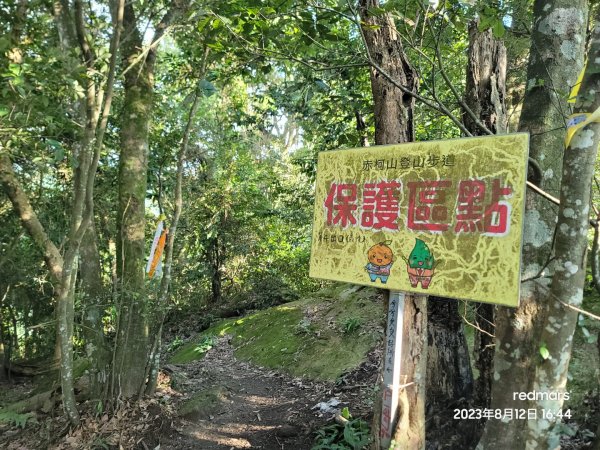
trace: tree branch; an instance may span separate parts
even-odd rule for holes
[[[12,162],[7,154],[2,154],[0,157],[0,181],[6,194],[9,198],[15,211],[20,219],[23,226],[43,253],[44,259],[54,281],[58,281],[62,278],[63,264],[63,259],[57,247],[51,240],[46,233],[44,228],[34,210],[13,169]]]

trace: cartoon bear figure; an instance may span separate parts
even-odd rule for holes
[[[371,282],[375,282],[379,278],[384,285],[387,282],[393,262],[393,253],[389,246],[382,242],[372,246],[368,251],[367,255],[369,262],[365,267],[365,268],[369,274]]]
[[[416,237],[416,242],[409,256],[407,267],[410,283],[413,288],[417,287],[417,286],[420,281],[422,289],[428,289],[434,274],[435,264],[435,259],[425,242],[417,238]]]

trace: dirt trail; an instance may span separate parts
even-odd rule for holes
[[[176,390],[186,392],[179,405],[183,420],[175,424],[167,438],[158,436],[162,449],[239,449],[248,448],[270,450],[296,450],[311,449],[315,429],[325,424],[333,414],[321,412],[315,405],[335,397],[342,402],[336,407],[348,406],[357,417],[371,408],[368,399],[372,384],[366,381],[375,375],[376,363],[370,360],[345,378],[345,382],[337,386],[333,383],[311,382],[254,366],[235,358],[227,337],[219,339],[202,360],[182,365],[167,367],[176,381]],[[185,406],[194,397],[200,408],[191,410]]]
[[[381,354],[380,350],[372,351],[365,362],[335,383],[304,380],[253,365],[235,358],[228,337],[220,337],[202,360],[180,365],[169,365],[164,368],[156,394],[134,403],[124,402],[116,412],[98,414],[96,402],[87,402],[79,405],[82,418],[81,426],[74,429],[70,428],[57,403],[51,413],[35,413],[23,428],[14,423],[0,422],[0,447],[9,450],[87,450],[91,449],[130,450],[215,450],[219,449],[308,450],[313,446],[315,430],[331,422],[333,411],[324,412],[314,405],[334,399],[339,399],[338,410],[347,405],[353,415],[370,421],[374,383]]]

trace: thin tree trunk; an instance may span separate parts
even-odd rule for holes
[[[419,449],[425,447],[425,366],[427,350],[427,327],[426,298],[421,296],[406,295],[405,300],[403,331],[407,352],[402,355],[403,372],[401,376],[409,382],[414,383],[400,391],[398,421],[393,437],[397,449]],[[378,0],[360,0],[359,4],[362,23],[362,31],[368,51],[375,62],[398,82],[410,90],[416,92],[418,85],[418,79],[414,70],[408,61],[391,15],[387,14],[371,16],[368,9],[380,7]],[[413,117],[414,99],[411,95],[404,94],[375,69],[371,68],[370,73],[375,115],[375,143],[379,145],[414,141]],[[381,445],[378,435],[381,423],[381,399],[374,405],[375,413],[373,424],[374,448],[379,449]],[[380,373],[379,380],[381,386],[382,378]]]
[[[43,253],[44,260],[52,278],[56,282],[60,280],[62,276],[63,259],[56,245],[51,241],[33,208],[14,171],[11,160],[5,153],[0,156],[0,182],[14,209],[21,222],[22,226],[26,230],[37,246]]]
[[[542,169],[541,187],[556,196],[560,191],[564,130],[568,106],[563,92],[574,84],[582,66],[587,19],[587,0],[536,0],[534,6],[531,49],[527,75],[526,90],[519,129],[530,132],[530,155]],[[522,284],[520,305],[517,309],[498,307],[496,315],[494,368],[491,409],[530,408],[529,402],[515,402],[512,392],[531,392],[533,388],[534,367],[539,361],[538,351],[545,313],[544,305],[548,303],[547,286],[554,270],[551,260],[552,244],[557,215],[554,206],[544,198],[528,191],[526,201],[523,247],[522,279],[535,278],[544,268],[542,277]],[[515,420],[504,422],[500,420],[488,420],[478,449],[526,448],[527,421]]]
[[[217,304],[221,301],[222,295],[222,287],[221,272],[220,268],[221,264],[221,259],[219,238],[218,234],[212,239],[209,254],[211,269],[212,273],[211,278],[211,294],[212,292],[211,300],[213,304]]]
[[[145,393],[149,395],[154,392],[157,380],[160,363],[161,341],[163,325],[168,309],[168,301],[171,278],[173,256],[175,239],[178,225],[183,205],[183,196],[182,192],[183,176],[183,168],[189,145],[189,141],[192,129],[202,95],[202,91],[201,82],[204,78],[206,73],[207,61],[209,51],[208,47],[206,47],[199,75],[199,80],[194,93],[194,100],[190,109],[186,125],[177,158],[177,165],[175,195],[174,201],[175,207],[171,221],[165,251],[165,261],[158,299],[158,307],[163,310],[159,317],[158,329],[156,333],[150,357],[149,379]]]
[[[102,322],[104,307],[107,297],[107,293],[101,277],[102,271],[97,244],[97,237],[93,221],[88,228],[81,244],[80,253],[80,263],[81,287],[84,299],[83,304],[84,309],[82,322],[85,341],[86,354],[90,360],[91,366],[89,370],[90,388],[90,394],[92,398],[100,398],[102,390],[106,385],[108,365],[108,356]]]

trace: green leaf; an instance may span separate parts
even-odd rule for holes
[[[499,19],[494,22],[492,26],[492,30],[493,36],[497,38],[501,38],[505,35],[506,31],[506,30],[502,21],[502,20]]]
[[[351,417],[348,407],[344,407],[341,411],[341,416],[346,419],[349,420]]]
[[[55,140],[51,139],[47,139],[46,142],[50,150],[54,152],[54,157],[53,162],[56,163],[63,160],[65,156],[65,152],[64,148],[61,144],[61,143]]]
[[[203,79],[200,83],[200,87],[204,96],[209,97],[213,95],[217,92],[217,90],[213,84],[209,81],[207,79]]]
[[[0,107],[0,117],[1,117],[5,116],[9,114],[9,109],[7,107],[1,106]]]
[[[539,349],[539,352],[541,356],[544,360],[546,360],[550,358],[550,353],[545,344],[542,344]]]
[[[479,32],[483,32],[490,28],[491,22],[488,16],[481,16],[480,20],[478,24],[478,30]]]
[[[211,16],[206,16],[206,17],[198,22],[197,27],[198,32],[202,32],[202,31],[213,19],[213,17]]]

